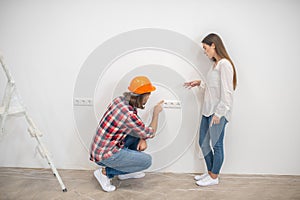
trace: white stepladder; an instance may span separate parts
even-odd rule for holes
[[[54,175],[57,179],[61,187],[63,192],[67,192],[67,189],[64,184],[56,168],[55,167],[47,149],[45,147],[43,143],[41,142],[40,137],[42,137],[42,134],[27,113],[25,107],[21,101],[20,97],[17,92],[15,83],[11,75],[3,61],[3,59],[0,54],[0,61],[8,81],[5,90],[3,101],[1,105],[0,106],[0,136],[4,136],[4,128],[7,117],[12,116],[24,116],[28,125],[28,131],[31,136],[31,137],[35,138],[38,144],[37,148],[39,152],[42,157],[47,159],[48,163],[51,168]],[[12,103],[13,99],[15,101],[17,101]],[[13,105],[13,103],[17,104],[18,105]]]

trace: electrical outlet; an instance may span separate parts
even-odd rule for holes
[[[178,100],[164,100],[163,107],[166,108],[181,108],[181,102]]]
[[[93,100],[90,98],[74,98],[74,105],[79,106],[92,106],[93,104]]]

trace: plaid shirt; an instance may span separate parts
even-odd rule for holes
[[[137,115],[137,110],[128,103],[123,96],[114,99],[112,103],[109,105],[107,110],[100,121],[99,126],[98,124],[97,132],[94,138],[93,142],[91,146],[90,159],[92,161],[98,162],[108,158],[119,151],[124,147],[123,140],[130,132],[134,131],[141,138],[145,139],[150,138],[154,136],[154,132],[152,128],[146,126],[143,122]]]

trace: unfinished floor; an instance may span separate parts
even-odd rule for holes
[[[117,190],[111,193],[103,192],[93,175],[93,171],[79,170],[58,170],[68,190],[67,192],[62,192],[58,182],[49,169],[34,169],[12,168],[0,168],[0,199],[5,200],[9,199],[14,200],[20,199],[24,200],[29,199],[45,200],[43,199],[60,200],[102,200],[119,200],[124,199],[129,200],[133,199],[146,200],[162,200],[166,199],[175,200],[195,199],[199,200],[203,199],[208,200],[232,200],[237,199],[241,200],[256,199],[262,200],[267,199],[278,200],[287,200],[291,199],[296,200],[300,200],[300,176],[240,175],[220,175],[220,185],[208,187],[198,187],[193,179],[195,174],[156,173],[146,173],[146,177],[139,179],[135,179],[120,181],[117,178],[113,179],[113,184],[117,186]]]

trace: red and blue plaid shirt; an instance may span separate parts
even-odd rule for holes
[[[90,159],[92,161],[98,162],[106,159],[110,157],[115,153],[121,150],[124,146],[123,141],[126,136],[132,131],[136,133],[139,137],[145,139],[150,138],[154,136],[154,132],[152,128],[145,126],[142,120],[138,117],[136,108],[132,107],[125,99],[123,96],[114,99],[112,103],[108,107],[102,118],[99,123],[95,137],[91,146]]]

